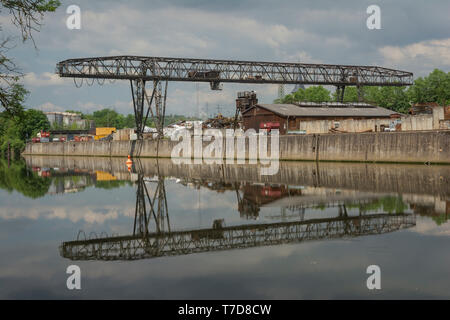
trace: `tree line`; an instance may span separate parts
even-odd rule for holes
[[[385,108],[401,113],[408,113],[412,103],[427,103],[434,102],[440,105],[450,105],[450,72],[446,73],[438,69],[434,69],[428,76],[417,78],[411,86],[392,87],[390,86],[370,86],[362,87],[360,92],[361,100]],[[274,101],[276,103],[292,103],[305,101],[318,102],[323,102],[338,101],[337,92],[332,92],[322,86],[311,86],[305,89],[300,88],[299,90]],[[356,87],[345,87],[343,102],[358,102],[358,91]]]
[[[9,148],[17,154],[25,147],[25,142],[35,136],[41,130],[49,130],[50,124],[45,114],[41,111],[33,109],[25,109],[24,104],[28,91],[21,87],[16,89],[14,100],[16,110],[12,113],[7,110],[0,113],[0,155],[5,154]]]
[[[67,110],[69,112],[76,113],[80,115],[82,119],[89,120],[94,122],[96,127],[115,127],[116,129],[131,128],[136,128],[135,118],[134,114],[129,114],[125,115],[121,114],[114,110],[109,108],[105,108],[100,110],[85,114],[79,111]],[[182,115],[171,114],[165,116],[164,126],[184,120],[198,120],[197,118],[184,116]],[[151,127],[156,127],[154,121],[149,117],[146,122],[146,126]]]

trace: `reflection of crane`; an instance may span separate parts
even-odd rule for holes
[[[374,214],[365,216],[347,217],[339,217],[301,221],[260,224],[253,224],[225,227],[219,222],[215,223],[213,228],[206,229],[148,233],[144,235],[134,235],[96,238],[88,240],[79,240],[61,243],[60,252],[61,256],[73,260],[134,260],[215,251],[294,243],[311,240],[324,240],[383,234],[415,226],[415,215],[407,214]]]
[[[295,221],[287,221],[255,224],[255,223],[232,226],[224,226],[224,219],[214,220],[212,228],[206,228],[177,231],[173,231],[170,227],[164,178],[160,175],[158,163],[157,178],[150,181],[144,178],[142,164],[137,158],[132,169],[138,174],[134,225],[132,234],[124,236],[110,236],[103,234],[86,239],[80,237],[81,231],[75,241],[63,242],[60,247],[61,256],[73,260],[134,260],[215,251],[294,243],[310,240],[324,240],[356,237],[366,235],[374,235],[392,232],[415,225],[415,215],[402,213],[396,214],[360,214],[356,216],[349,216],[345,205],[339,203],[336,217],[304,220],[303,215]],[[261,195],[267,197],[262,199],[267,202],[273,197],[278,198],[283,194],[283,188],[274,186],[270,188],[264,187],[255,190]],[[243,199],[240,193],[240,185],[228,185],[228,190],[235,190],[239,208]],[[154,221],[155,230],[150,230],[152,217]],[[155,182],[155,188],[149,188],[148,184]],[[259,210],[260,204],[254,202],[254,207]],[[216,190],[216,186],[211,184],[210,189]],[[217,190],[224,190],[223,182],[221,188]],[[294,190],[293,194],[300,193]]]
[[[136,159],[135,167],[138,175],[136,197],[135,216],[133,232],[133,235],[145,235],[149,233],[149,223],[151,218],[153,217],[155,222],[156,232],[159,233],[165,231],[165,227],[170,233],[170,227],[167,202],[164,180],[164,177],[158,176],[157,181],[152,181],[148,182],[144,178],[142,166],[140,159]],[[154,191],[152,194],[152,188],[147,186],[147,183],[155,185]]]

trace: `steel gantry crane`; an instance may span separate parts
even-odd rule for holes
[[[81,86],[84,78],[88,84],[93,84],[95,78],[101,85],[107,80],[126,80],[130,81],[136,124],[136,131],[138,138],[142,138],[144,127],[149,116],[153,117],[158,133],[158,137],[162,137],[165,113],[168,81],[209,82],[212,90],[220,90],[223,83],[276,84],[317,85],[332,85],[338,88],[339,96],[342,101],[346,86],[403,86],[412,84],[413,74],[409,72],[374,66],[362,66],[319,64],[223,60],[155,57],[129,56],[111,56],[63,60],[57,64],[56,72],[59,76],[73,78],[76,85]],[[153,88],[151,95],[147,94],[145,87],[147,82],[152,82]],[[76,79],[82,80],[77,84]]]

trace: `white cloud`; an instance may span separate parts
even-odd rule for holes
[[[25,85],[33,87],[55,86],[59,86],[68,84],[72,82],[72,80],[71,79],[63,78],[60,77],[56,74],[48,72],[44,72],[38,75],[33,72],[29,72],[31,73],[27,73],[24,77],[24,81]]]
[[[449,67],[450,65],[450,38],[437,40],[429,40],[415,43],[404,46],[385,46],[379,49],[379,52],[382,56],[387,64],[395,66],[408,66],[411,68],[421,66],[425,69],[427,73],[431,71],[430,69],[444,66]]]
[[[67,219],[74,223],[76,222],[83,221],[90,224],[96,223],[101,224],[108,220],[116,220],[120,215],[124,216],[131,217],[134,212],[134,207],[128,206],[120,206],[116,205],[95,207],[95,206],[66,207],[48,206],[42,205],[37,208],[30,208],[25,211],[21,209],[9,207],[3,207],[0,214],[0,218],[6,220],[26,218],[28,219],[35,220],[43,218],[51,220],[56,219],[62,220]]]

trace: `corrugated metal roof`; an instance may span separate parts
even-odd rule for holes
[[[388,117],[397,113],[393,111],[383,108],[366,104],[341,104],[331,103],[329,104],[311,104],[307,105],[283,104],[258,104],[257,106],[280,115],[281,116],[316,117]]]

